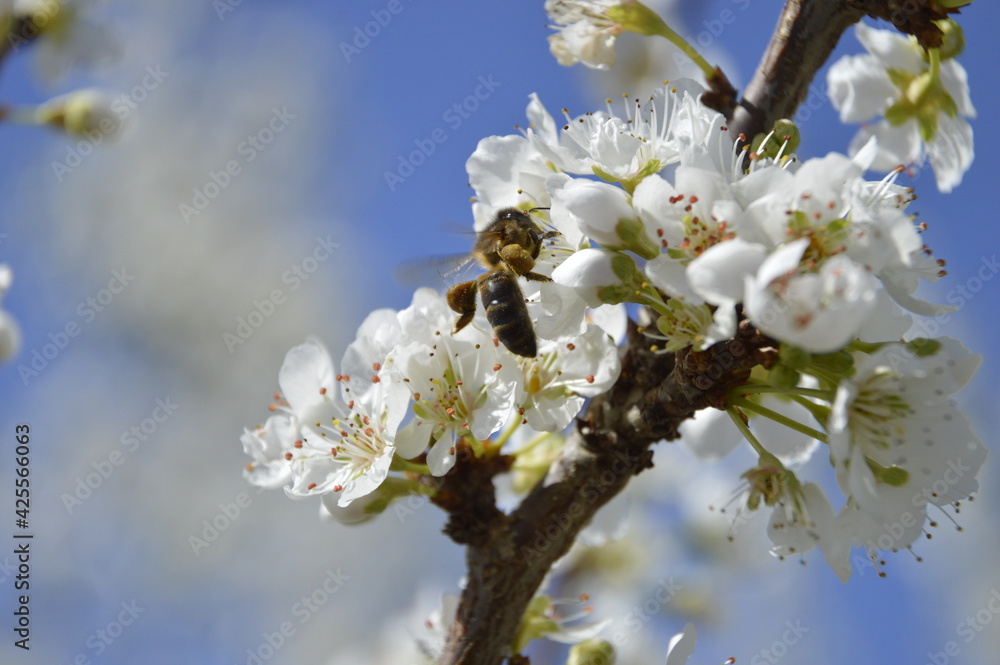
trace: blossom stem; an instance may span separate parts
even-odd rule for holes
[[[743,415],[731,402],[726,411],[736,426],[759,456],[763,457],[771,455],[756,438],[750,430],[746,422],[744,422]]]
[[[776,393],[791,396],[798,396],[813,397],[831,402],[835,394],[829,390],[803,388],[797,387],[787,388],[765,384],[748,384],[730,389],[727,393],[732,396],[751,394]]]
[[[482,458],[485,454],[485,448],[483,442],[479,440],[475,437],[470,435],[471,436],[464,436],[463,439],[472,449],[477,458]]]
[[[529,452],[547,440],[552,435],[546,432],[540,434],[517,450],[514,454],[516,456],[520,456]]]
[[[437,490],[433,487],[429,486],[418,481],[407,478],[394,477],[390,476],[385,479],[379,491],[383,491],[391,496],[400,497],[407,494],[413,494],[433,497],[437,494]]]
[[[409,461],[403,459],[395,454],[390,464],[390,470],[394,471],[409,472],[428,476],[432,475],[428,465]]]
[[[938,84],[940,76],[940,49],[936,48],[926,49],[929,61],[929,69],[931,81]]]
[[[830,407],[818,404],[800,395],[792,395],[791,399],[808,410],[813,417],[819,422],[824,423],[828,420],[830,412]],[[832,399],[828,400],[832,402]]]
[[[498,435],[491,445],[491,449],[494,449],[498,451],[502,448],[518,428],[521,425],[522,419],[517,417],[500,435]]]
[[[707,80],[711,81],[716,75],[715,69],[682,37],[661,20],[656,26],[655,33],[665,38],[680,49],[687,56],[702,70],[705,75]]]
[[[813,364],[801,371],[812,376],[818,380],[821,385],[828,386],[827,390],[828,395],[835,392],[836,388],[839,384],[839,378],[827,370],[820,368]],[[828,401],[831,398],[827,397]]]
[[[789,428],[804,434],[824,443],[828,443],[828,436],[824,433],[803,424],[766,407],[761,406],[741,397],[735,397],[729,400],[729,404],[768,418]]]

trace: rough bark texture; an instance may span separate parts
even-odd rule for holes
[[[752,367],[772,363],[775,349],[745,320],[734,339],[701,352],[683,350],[673,354],[652,354],[648,341],[633,328],[622,352],[622,374],[612,391],[594,399],[547,476],[510,516],[495,508],[491,477],[507,469],[510,461],[502,456],[479,458],[465,453],[451,475],[439,481],[438,503],[451,514],[445,533],[467,548],[468,578],[440,665],[499,665],[506,657],[521,663],[517,655],[508,653],[523,613],[553,563],[568,551],[579,531],[586,526],[598,509],[619,493],[633,476],[652,465],[652,443],[677,438],[679,425],[702,407],[725,407],[725,389],[744,383]],[[921,43],[932,46],[941,33],[932,22],[946,15],[930,0],[788,0],[770,44],[729,125],[749,138],[771,127],[775,120],[792,116],[804,100],[816,72],[824,64],[843,32],[866,15],[887,20],[899,29],[916,34]],[[714,103],[733,108],[722,93]]]

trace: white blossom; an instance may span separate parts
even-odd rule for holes
[[[986,450],[963,413],[949,399],[968,384],[981,361],[981,356],[971,354],[959,341],[942,337],[936,352],[919,356],[909,345],[887,344],[869,357],[859,359],[855,374],[839,386],[829,421],[831,459],[837,471],[838,481],[854,511],[871,517],[867,522],[855,520],[855,524],[866,528],[855,535],[857,543],[890,550],[908,546],[920,532],[926,502],[942,507],[964,499],[978,490],[978,477],[986,457]],[[892,532],[892,525],[905,523],[906,530],[891,534],[888,548],[874,531]]]
[[[818,273],[798,271],[808,244],[807,239],[799,239],[779,249],[762,263],[756,275],[747,278],[745,304],[747,316],[766,333],[780,340],[789,342],[805,350],[823,353],[839,350],[854,338],[874,306],[876,299],[876,281],[866,270],[843,255],[834,257],[823,264]]]
[[[847,582],[851,574],[850,555],[850,538],[846,533],[841,521],[835,516],[829,501],[820,487],[812,482],[800,486],[796,480],[793,489],[779,499],[773,507],[767,530],[768,536],[774,544],[772,553],[780,557],[804,554],[818,546],[830,566],[843,582]]]
[[[585,333],[569,342],[548,342],[542,345],[536,358],[518,359],[523,376],[515,402],[518,415],[534,430],[542,432],[557,432],[567,427],[583,405],[586,398],[598,395],[609,389],[618,378],[620,367],[616,345],[602,328],[591,325]]]
[[[622,280],[616,274],[612,266],[612,261],[618,253],[607,250],[591,248],[580,250],[571,256],[553,271],[552,279],[558,283],[573,288],[590,307],[597,307],[603,304],[599,294],[602,288],[622,284]]]
[[[580,62],[593,69],[605,70],[615,63],[614,43],[621,29],[606,13],[609,8],[621,4],[621,0],[546,0],[544,9],[559,31],[549,37],[550,49],[561,65],[567,66]]]
[[[526,134],[533,146],[553,170],[578,175],[598,175],[604,179],[625,182],[636,182],[646,175],[657,172],[679,160],[682,151],[692,142],[703,142],[713,133],[705,128],[697,132],[691,129],[691,123],[675,122],[680,116],[702,118],[710,125],[722,116],[702,106],[695,101],[703,89],[696,82],[680,79],[655,92],[645,100],[626,98],[622,117],[616,116],[609,99],[607,109],[574,117],[564,110],[565,121],[561,130],[553,134],[550,128],[553,123],[546,119],[543,130],[529,129]],[[537,118],[549,116],[543,109],[539,109]]]
[[[444,475],[455,464],[458,437],[470,435],[484,441],[503,425],[514,404],[515,391],[521,378],[516,359],[496,342],[491,335],[477,328],[475,322],[454,335],[450,334],[456,316],[438,293],[422,288],[415,293],[413,306],[400,313],[403,343],[394,348],[386,360],[387,378],[410,393],[413,418],[396,436],[398,446],[417,452],[429,447],[427,462],[434,475]]]
[[[974,159],[972,128],[965,119],[975,117],[975,110],[971,102],[965,69],[952,57],[940,62],[936,72],[927,53],[914,40],[886,30],[877,30],[860,23],[855,28],[856,36],[869,53],[864,55],[843,57],[832,65],[828,73],[828,95],[838,109],[842,122],[865,122],[876,116],[885,116],[874,124],[863,126],[851,144],[851,153],[856,154],[873,136],[877,143],[878,152],[872,168],[888,172],[899,165],[922,165],[928,157],[935,172],[939,190],[948,192],[958,185]]]

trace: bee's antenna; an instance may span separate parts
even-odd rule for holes
[[[536,207],[531,209],[527,210],[528,213],[532,213],[536,211],[545,210],[550,210],[550,208],[548,207]]]

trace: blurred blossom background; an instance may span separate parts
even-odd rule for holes
[[[0,261],[13,267],[15,282],[2,303],[22,327],[21,353],[0,367],[0,485],[13,488],[14,426],[31,426],[31,651],[14,648],[14,539],[0,549],[4,663],[415,663],[412,641],[443,593],[458,593],[464,553],[441,534],[442,512],[417,501],[358,528],[320,521],[317,501],[292,502],[280,491],[260,493],[243,480],[242,428],[264,421],[285,352],[312,333],[338,358],[368,311],[407,306],[412,291],[393,281],[392,269],[404,261],[467,250],[468,238],[440,232],[442,225],[472,225],[465,162],[481,138],[522,127],[529,94],[536,91],[553,114],[604,109],[604,97],[645,96],[664,79],[695,75],[695,69],[670,47],[627,34],[618,40],[619,64],[608,73],[560,67],[549,53],[543,2],[478,3],[253,1],[134,3],[68,1],[78,12],[70,39],[18,48],[0,70],[0,103],[25,107],[78,88],[96,88],[129,108],[119,137],[91,144],[50,129],[1,122]],[[694,663],[879,663],[982,663],[1000,650],[997,465],[986,465],[981,494],[956,517],[964,533],[939,513],[933,539],[887,559],[884,580],[862,563],[845,587],[814,551],[802,561],[778,561],[767,554],[766,519],[739,520],[737,505],[720,512],[754,459],[749,450],[710,467],[676,443],[657,446],[654,469],[641,475],[606,511],[560,568],[550,593],[571,599],[588,592],[594,617],[625,635],[619,663],[662,663],[669,639],[692,619],[700,631]],[[964,286],[963,307],[928,333],[959,337],[987,359],[962,402],[989,447],[997,430],[1000,357],[995,350],[998,232],[993,104],[1000,102],[994,80],[996,5],[982,0],[963,10],[966,66],[979,119],[973,121],[979,158],[953,195],[940,195],[929,170],[914,174],[918,211],[936,256],[947,259],[949,276],[922,293],[941,302]],[[714,1],[650,3],[741,88],[748,82],[777,21],[777,3]],[[840,125],[819,76],[799,117],[804,158],[845,150],[857,127]],[[539,644],[531,652],[538,662],[559,662],[564,646]],[[849,31],[832,57],[863,50]],[[834,480],[824,459],[813,459],[814,478]],[[9,509],[2,532],[15,532]]]

